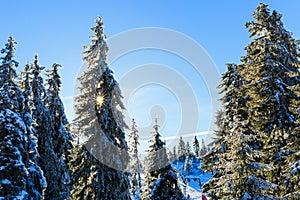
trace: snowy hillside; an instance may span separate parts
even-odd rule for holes
[[[201,167],[200,159],[196,158],[195,162],[193,162],[193,168],[192,173],[189,173],[185,172],[184,167],[184,162],[180,162],[180,161],[172,163],[172,166],[177,170],[178,174],[178,178],[180,185],[181,189],[187,198],[189,194],[191,199],[197,200],[201,199],[202,193],[201,189],[202,185],[206,183],[212,176],[212,175],[213,174],[204,172],[200,167]]]

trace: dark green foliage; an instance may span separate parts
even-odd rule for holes
[[[54,150],[55,146],[55,132],[54,119],[50,111],[46,106],[47,96],[46,90],[43,85],[43,80],[41,76],[41,73],[44,68],[38,64],[38,58],[36,54],[34,62],[31,67],[31,72],[33,76],[31,84],[32,89],[32,93],[33,111],[32,115],[35,122],[36,135],[38,139],[38,151],[40,155],[39,159],[39,163],[45,174],[47,182],[47,188],[45,192],[45,199],[69,199],[69,185],[67,167],[64,162],[63,158],[56,154]]]
[[[287,145],[285,146],[284,151],[286,152],[285,156],[286,162],[289,165],[284,168],[283,172],[286,179],[286,193],[285,197],[289,199],[296,199],[300,197],[300,150],[299,152],[300,144],[300,110],[299,112],[300,103],[299,99],[300,95],[300,82],[295,86],[290,88],[297,94],[298,98],[292,101],[291,111],[296,117],[295,125],[295,129],[290,133],[289,140],[287,141]],[[299,73],[295,75],[299,77]]]
[[[47,97],[46,106],[49,110],[52,116],[54,125],[55,132],[53,137],[56,139],[53,141],[54,149],[55,153],[59,156],[63,156],[64,160],[68,163],[69,157],[68,159],[69,154],[68,152],[73,146],[71,142],[73,138],[69,128],[69,124],[65,113],[63,104],[61,99],[59,95],[61,84],[60,76],[57,70],[62,66],[58,64],[53,64],[52,69],[47,71],[48,78],[46,84],[48,86],[47,91]]]
[[[76,103],[76,117],[74,122],[80,129],[80,134],[84,135],[87,141],[82,146],[78,146],[73,152],[70,167],[74,187],[71,193],[72,199],[101,199],[106,200],[113,199],[126,200],[130,199],[128,174],[124,172],[127,167],[129,156],[127,150],[127,144],[125,140],[125,134],[123,129],[126,127],[122,113],[119,109],[124,109],[121,99],[122,97],[118,84],[114,78],[112,72],[107,65],[106,60],[106,56],[108,49],[106,42],[106,37],[103,31],[103,25],[101,17],[96,20],[96,26],[92,28],[94,35],[90,45],[85,47],[84,53],[84,61],[88,63],[88,68],[79,79],[81,86],[79,87],[80,93],[75,99]]]
[[[260,3],[253,15],[254,21],[247,23],[245,27],[249,28],[250,36],[253,40],[245,49],[247,54],[241,58],[241,64],[237,65],[233,64],[228,66],[227,72],[223,75],[221,84],[223,96],[222,101],[224,108],[224,120],[216,133],[217,137],[213,151],[204,158],[204,168],[211,170],[215,168],[216,172],[210,182],[204,186],[204,190],[209,193],[212,198],[222,198],[227,197],[241,199],[269,198],[296,197],[299,193],[299,179],[295,177],[300,173],[292,167],[299,162],[299,141],[296,137],[299,131],[297,130],[299,118],[298,110],[299,106],[299,75],[298,44],[284,28],[281,19],[281,15],[274,11],[270,13],[268,6]]]
[[[139,141],[138,142],[139,136],[136,123],[134,119],[132,119],[131,131],[129,135],[129,147],[130,161],[129,166],[131,182],[131,191],[133,199],[137,200],[138,199],[140,198],[141,188],[141,172],[142,166],[139,157],[138,151]]]
[[[69,164],[72,172],[72,182],[73,188],[71,194],[72,199],[84,200],[95,199],[99,199],[99,196],[103,195],[105,186],[103,182],[100,184],[98,175],[100,175],[98,172],[97,165],[101,165],[89,152],[84,145],[77,145],[73,150],[72,148],[71,160]],[[105,195],[109,196],[109,193]],[[105,199],[110,199],[108,198],[102,198]]]
[[[197,136],[194,137],[193,145],[195,156],[198,157],[200,156],[200,149],[199,142],[197,138]]]
[[[64,193],[60,195],[65,199],[69,198],[70,194],[71,185],[70,174],[68,165],[69,159],[70,161],[69,154],[69,150],[74,147],[71,142],[73,138],[72,134],[70,133],[69,124],[66,116],[64,111],[64,107],[59,94],[61,86],[61,82],[60,77],[58,70],[62,66],[56,63],[52,65],[52,70],[48,70],[47,73],[48,78],[46,81],[46,85],[48,86],[47,91],[46,107],[47,107],[51,115],[54,131],[53,136],[53,149],[58,159],[61,166],[60,173],[63,177],[61,183],[60,189]]]
[[[210,153],[203,158],[204,168],[211,170],[211,166],[215,167],[216,172],[213,177],[204,187],[204,192],[207,192],[211,198],[224,198],[224,197],[236,199],[249,198],[263,198],[268,195],[268,192],[277,187],[263,180],[262,177],[263,172],[267,170],[268,166],[260,163],[260,141],[258,141],[255,133],[251,131],[251,130],[247,123],[248,118],[246,105],[247,97],[244,93],[243,87],[245,82],[239,71],[239,66],[231,64],[227,66],[227,70],[222,77],[222,82],[220,86],[224,95],[222,99],[221,98],[224,108],[224,116],[221,112],[218,116],[219,124],[219,130],[216,134],[217,138],[213,151],[215,154]]]
[[[16,72],[14,68],[17,66],[17,62],[13,60],[15,47],[16,42],[10,37],[6,46],[7,47],[0,52],[6,54],[1,58],[0,73],[1,80],[0,93],[0,175],[0,199],[43,199],[43,193],[46,186],[46,181],[40,168],[37,164],[37,158],[38,154],[36,148],[35,138],[32,133],[32,129],[31,125],[32,121],[28,104],[28,97],[24,91],[24,94],[15,82]]]
[[[1,54],[3,54],[3,56],[1,58],[0,78],[0,86],[1,86],[5,83],[9,83],[7,82],[13,83],[13,81],[16,77],[17,75],[15,69],[15,67],[18,67],[19,63],[12,58],[14,58],[15,46],[17,44],[14,40],[12,36],[10,36],[7,43],[5,44],[5,48],[1,49]]]
[[[168,159],[165,147],[165,143],[161,141],[160,136],[158,132],[157,126],[155,126],[155,131],[153,134],[153,140],[149,140],[152,144],[149,147],[148,154],[146,158],[145,165],[146,170],[145,185],[143,189],[144,193],[142,195],[142,199],[147,200],[165,200],[163,199],[175,200],[184,199],[183,193],[181,191],[178,185],[178,182],[176,172],[171,166]]]
[[[246,48],[247,55],[241,59],[243,67],[242,74],[246,80],[245,88],[251,97],[247,104],[249,108],[249,121],[254,130],[262,137],[264,144],[263,154],[265,155],[265,163],[275,166],[267,175],[266,179],[279,185],[278,189],[273,195],[280,197],[284,196],[287,191],[286,187],[288,179],[283,172],[290,168],[289,164],[286,159],[299,151],[299,149],[295,151],[291,152],[287,145],[292,146],[296,145],[297,143],[293,136],[295,132],[298,132],[296,128],[300,116],[294,113],[295,103],[300,98],[292,88],[299,88],[299,79],[298,72],[300,64],[298,55],[299,49],[299,44],[284,27],[281,18],[282,16],[275,11],[271,13],[267,5],[261,3],[253,14],[255,21],[246,24],[247,27],[253,40]]]
[[[179,141],[177,155],[178,160],[182,162],[185,161],[186,155],[186,147],[185,142],[184,142],[182,137],[180,135]]]
[[[205,155],[208,151],[206,146],[205,143],[204,139],[202,139],[201,143],[200,154],[201,156]]]

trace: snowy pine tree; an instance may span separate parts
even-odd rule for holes
[[[224,111],[223,110],[219,110],[216,114],[216,120],[217,130],[213,133],[215,134],[214,143],[212,150],[204,156],[202,157],[201,161],[203,165],[201,168],[206,171],[208,172],[212,172],[213,173],[213,177],[203,186],[203,192],[208,193],[208,194],[212,199],[216,199],[224,197],[223,196],[223,190],[222,185],[218,184],[220,177],[224,176],[225,172],[225,167],[219,162],[220,160],[220,155],[224,153],[228,147],[227,142],[226,144],[225,138],[227,138],[229,134],[226,132],[225,123]],[[222,160],[224,163],[228,160]]]
[[[191,154],[187,154],[189,155],[186,155],[186,158],[184,163],[184,167],[183,169],[186,174],[188,174],[188,175],[193,173],[193,167],[194,169],[193,161],[195,157]]]
[[[185,159],[186,150],[186,146],[184,141],[182,137],[183,136],[180,136],[179,141],[178,147],[177,151],[178,149],[177,157],[179,161],[183,162]]]
[[[71,156],[70,154],[71,159],[69,163],[71,174],[72,185],[73,187],[71,193],[71,199],[79,199],[77,200],[86,199],[100,199],[97,197],[101,196],[102,191],[105,186],[103,182],[99,182],[99,176],[103,175],[100,167],[101,163],[94,157],[84,145],[78,143],[71,151]]]
[[[46,90],[43,84],[43,79],[41,75],[43,69],[45,69],[38,64],[38,57],[36,54],[35,57],[34,62],[31,66],[32,79],[31,83],[32,91],[32,100],[33,104],[32,113],[33,119],[35,122],[36,135],[38,139],[38,151],[40,155],[39,159],[39,163],[45,174],[47,182],[47,188],[45,192],[45,199],[69,199],[69,190],[68,169],[62,158],[57,155],[54,149],[56,140],[55,135],[56,130],[54,124],[54,119],[50,111],[46,106],[47,100],[47,95]]]
[[[59,95],[61,87],[61,81],[58,69],[63,66],[56,63],[52,65],[53,70],[47,70],[47,74],[48,78],[46,81],[46,85],[48,86],[47,91],[47,107],[52,115],[54,119],[55,132],[54,136],[55,140],[54,143],[54,147],[55,153],[59,156],[63,156],[65,161],[68,161],[68,151],[73,147],[71,142],[73,138],[69,128],[69,124],[66,115],[64,111],[64,106],[61,99]]]
[[[191,147],[189,141],[186,142],[185,153],[187,155],[192,154]]]
[[[171,161],[175,163],[179,160],[177,160],[177,155],[176,146],[177,145],[173,146],[172,158]]]
[[[294,173],[294,164],[300,159],[297,155],[299,151],[295,146],[299,146],[299,140],[295,139],[297,134],[297,129],[299,97],[297,93],[299,81],[299,75],[298,44],[284,28],[281,19],[281,15],[274,11],[270,13],[268,6],[260,3],[253,15],[255,20],[246,24],[253,41],[245,48],[247,55],[241,58],[242,64],[238,65],[228,65],[228,70],[223,76],[222,84],[224,96],[222,100],[225,108],[225,118],[223,128],[224,134],[218,135],[216,144],[224,144],[216,147],[222,151],[217,154],[214,167],[217,171],[213,178],[206,185],[205,190],[210,192],[217,197],[224,197],[249,199],[266,198],[280,198],[284,197],[295,198],[300,193],[296,190],[299,179],[295,178],[299,172]],[[216,185],[227,185],[227,188],[217,189]],[[211,163],[210,160],[206,159],[206,163]]]
[[[195,156],[198,157],[200,156],[200,151],[199,142],[197,138],[197,136],[195,136],[193,141],[193,145]]]
[[[195,157],[192,152],[191,149],[189,142],[186,142],[186,152],[184,165],[184,169],[185,173],[190,174],[193,172],[193,162],[195,158]]]
[[[165,147],[165,143],[160,139],[160,135],[158,131],[158,123],[154,127],[155,131],[153,133],[153,139],[149,141],[152,143],[149,147],[148,154],[146,158],[145,165],[146,174],[142,197],[143,200],[164,200],[166,199],[171,200],[184,199],[183,193],[181,191],[178,185],[178,182],[176,172],[172,167],[169,162],[166,151]]]
[[[43,193],[46,186],[46,182],[41,169],[37,164],[37,159],[38,153],[36,149],[36,145],[35,138],[32,133],[32,129],[31,125],[32,121],[28,104],[28,95],[18,87],[15,82],[16,73],[15,68],[18,64],[14,59],[13,60],[16,42],[10,36],[5,48],[0,51],[5,56],[1,57],[0,74],[0,149],[0,199],[43,199]]]
[[[295,199],[300,198],[300,149],[299,151],[300,143],[300,110],[299,112],[300,103],[299,98],[298,99],[294,99],[292,102],[292,108],[291,110],[296,117],[296,122],[295,120],[296,125],[294,130],[290,133],[289,139],[285,148],[284,148],[287,153],[286,154],[286,161],[287,165],[284,169],[283,171],[284,175],[286,178],[286,194],[284,197],[288,199]],[[292,90],[296,93],[298,97],[300,96],[300,82],[295,86],[291,87]],[[300,74],[296,74],[296,76],[300,77]]]
[[[48,86],[47,91],[47,95],[46,106],[50,112],[52,119],[54,128],[53,143],[54,152],[59,160],[60,165],[62,166],[63,172],[61,172],[63,177],[62,187],[65,194],[61,195],[66,197],[64,198],[69,198],[70,194],[71,185],[70,174],[68,165],[69,159],[69,151],[73,146],[71,142],[73,138],[69,128],[69,124],[64,111],[64,107],[59,94],[61,86],[61,82],[60,77],[58,70],[62,66],[58,64],[52,64],[52,70],[48,70],[47,73],[48,78],[46,81],[46,85]]]
[[[221,110],[217,112],[216,119],[216,124],[218,129],[215,132],[215,136],[216,134],[214,145],[212,151],[202,157],[202,165],[203,163],[202,169],[208,172],[213,172],[213,176],[203,187],[203,192],[207,193],[210,198],[215,199],[220,199],[228,196],[228,191],[226,187],[229,181],[224,178],[229,169],[228,168],[226,172],[226,162],[230,162],[231,158],[226,157],[222,156],[229,148],[228,142],[227,140],[229,136],[225,124],[227,123],[227,119],[225,117],[225,111]],[[222,78],[224,79],[224,75]],[[225,191],[224,189],[225,186]]]
[[[200,155],[204,156],[202,155],[205,155],[207,152],[207,147],[206,147],[204,139],[203,138],[201,142]]]
[[[295,104],[293,102],[299,98],[297,94],[292,88],[299,87],[299,45],[297,41],[293,39],[290,32],[286,31],[281,20],[282,15],[274,11],[271,13],[268,6],[260,3],[253,14],[254,20],[246,24],[247,27],[253,40],[245,49],[247,54],[241,59],[242,63],[242,67],[241,74],[245,77],[246,81],[245,87],[247,92],[251,98],[247,103],[249,110],[249,122],[257,134],[261,136],[264,142],[263,153],[265,157],[264,163],[273,165],[273,169],[267,175],[267,180],[280,186],[274,193],[275,196],[281,198],[288,192],[289,179],[283,171],[287,171],[292,163],[282,164],[287,162],[298,150],[294,151],[289,150],[287,143],[291,146],[299,144],[294,138],[295,133],[299,116],[294,113]]]
[[[17,66],[18,68],[19,63],[12,58],[14,58],[15,46],[17,44],[13,38],[14,37],[10,36],[7,43],[6,42],[5,48],[1,49],[1,54],[5,54],[1,58],[0,78],[0,86],[2,86],[6,83],[10,82],[10,84],[13,84],[15,79],[17,75],[15,69]]]
[[[268,196],[268,193],[277,188],[277,186],[264,180],[263,177],[264,172],[269,171],[269,166],[261,163],[260,153],[259,151],[261,142],[257,140],[257,135],[252,131],[248,125],[248,111],[246,105],[247,99],[242,88],[245,82],[239,73],[238,66],[233,64],[227,65],[228,70],[222,77],[222,82],[220,86],[224,95],[222,102],[225,109],[224,112],[224,123],[226,126],[221,127],[227,134],[217,135],[218,141],[222,141],[222,146],[217,152],[217,159],[214,161],[215,163],[216,172],[213,177],[204,187],[204,191],[208,193],[212,198],[249,199],[264,198]]]
[[[129,188],[129,180],[127,176],[124,172],[126,168],[129,157],[127,150],[127,144],[125,140],[125,134],[123,129],[126,127],[121,110],[124,109],[121,99],[122,97],[118,84],[114,78],[111,71],[107,65],[106,59],[108,48],[106,44],[106,37],[103,31],[103,25],[101,17],[96,20],[96,26],[92,28],[95,34],[92,38],[91,45],[85,47],[83,60],[88,64],[88,68],[79,79],[81,85],[79,88],[81,93],[75,98],[76,104],[76,112],[77,116],[74,121],[80,128],[81,133],[88,140],[84,143],[85,147],[77,147],[78,151],[74,153],[71,167],[73,183],[80,187],[75,187],[72,193],[72,199],[90,198],[93,199],[116,199],[125,200],[130,199]],[[83,158],[89,161],[82,163]]]
[[[102,29],[102,33],[96,27],[91,30],[98,31],[98,38],[94,35],[94,59],[98,59],[98,63],[94,63],[88,66],[87,70],[84,71],[82,76],[78,78],[80,85],[79,89],[80,93],[79,95],[75,97],[75,111],[76,117],[74,120],[74,124],[79,127],[77,135],[80,137],[89,138],[93,136],[93,134],[100,132],[100,127],[96,115],[95,105],[96,91],[96,84],[102,74],[101,69],[105,63],[106,55],[108,48],[104,40],[105,36]],[[100,189],[97,190],[92,187],[98,184],[100,188],[105,186],[98,183],[97,170],[101,164],[101,163],[97,161],[85,146],[87,142],[86,143],[77,145],[72,151],[70,166],[73,188],[71,195],[72,199],[96,199],[100,197]],[[96,62],[92,58],[86,57],[90,62]]]
[[[131,191],[133,199],[140,199],[141,189],[141,174],[140,176],[141,170],[141,164],[138,153],[138,147],[139,143],[138,141],[139,137],[137,128],[136,123],[134,119],[132,119],[131,131],[129,135],[129,146],[130,160],[129,169],[130,167],[131,181]]]

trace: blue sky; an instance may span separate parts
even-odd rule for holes
[[[63,83],[61,95],[64,99],[68,115],[72,119],[72,98],[77,76],[82,65],[82,47],[90,43],[89,36],[93,34],[90,30],[97,16],[102,16],[104,22],[106,35],[110,38],[127,30],[148,27],[156,27],[170,29],[187,36],[199,44],[207,53],[216,65],[217,70],[221,73],[225,71],[225,63],[239,62],[240,56],[244,55],[243,49],[249,41],[248,33],[243,24],[252,19],[251,15],[260,1],[252,0],[237,1],[233,0],[187,1],[156,0],[138,1],[102,1],[98,0],[90,1],[26,1],[12,0],[1,2],[1,12],[0,44],[3,48],[8,36],[13,35],[18,44],[16,54],[16,58],[22,66],[28,61],[32,61],[35,53],[38,52],[40,64],[49,68],[54,62],[62,64],[64,67],[61,71]],[[195,94],[199,106],[193,109],[189,106],[190,112],[197,111],[199,115],[196,132],[208,131],[212,118],[212,112],[210,96],[204,79],[192,69],[189,63],[172,53],[155,50],[143,49],[145,50],[130,53],[121,57],[111,65],[117,80],[121,80],[128,72],[140,66],[154,64],[151,66],[165,66],[182,76],[183,80],[189,84]],[[126,94],[130,96],[130,102],[127,106],[130,117],[135,117],[147,139],[148,129],[152,124],[155,113],[162,116],[161,123],[163,135],[168,136],[177,135],[182,119],[182,113],[177,94],[173,94],[170,88],[162,87],[158,85],[145,85],[141,88],[135,88],[134,93]],[[271,10],[275,9],[283,15],[283,20],[287,29],[293,32],[295,38],[300,38],[300,14],[299,10],[300,2],[296,0],[286,1],[262,1],[270,5]]]

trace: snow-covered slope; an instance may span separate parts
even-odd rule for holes
[[[186,197],[190,196],[190,199],[197,200],[201,200],[202,193],[202,189],[201,188],[205,182],[206,183],[212,176],[212,173],[207,173],[202,170],[201,171],[201,166],[200,159],[196,158],[194,163],[193,161],[193,168],[192,173],[187,174],[184,170],[184,162],[173,162],[172,165],[177,171],[180,184],[181,187]]]

